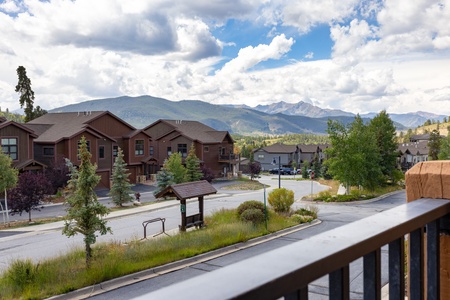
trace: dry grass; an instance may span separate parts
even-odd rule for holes
[[[245,181],[230,185],[224,187],[221,189],[230,190],[256,190],[263,189],[264,185],[257,181],[253,181],[247,180],[249,181]]]

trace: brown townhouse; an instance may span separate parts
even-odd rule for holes
[[[145,159],[151,140],[150,136],[141,130],[135,128],[108,111],[93,111],[91,112],[78,112],[48,113],[25,124],[26,127],[34,131],[37,136],[34,141],[34,158],[41,163],[48,165],[56,162],[63,157],[69,159],[74,165],[78,165],[80,161],[78,155],[78,146],[82,136],[86,138],[89,150],[92,155],[91,161],[98,165],[97,174],[102,177],[98,187],[109,187],[114,160],[117,155],[118,147],[122,148],[124,155],[124,159],[127,163],[130,174],[130,182],[135,183],[141,176],[145,175]]]
[[[183,158],[187,158],[186,157],[192,144],[194,144],[196,151],[196,155],[200,160],[202,165],[212,170],[216,178],[237,172],[238,156],[234,154],[234,142],[228,131],[218,131],[197,121],[175,120],[159,120],[144,128],[143,131],[153,138],[153,144],[150,148],[150,156],[149,160],[157,170],[153,169],[154,173],[161,168],[165,160],[174,152],[180,152]]]
[[[12,121],[7,121],[4,117],[0,117],[0,139],[2,152],[10,156],[12,160],[12,166],[20,171],[37,170],[44,169],[45,165],[34,160],[33,153],[33,140],[38,137],[34,132],[22,124]]]

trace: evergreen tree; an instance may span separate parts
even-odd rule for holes
[[[312,171],[314,171],[315,178],[321,177],[321,166],[318,154],[316,153],[315,153],[312,164]]]
[[[431,160],[437,160],[440,151],[441,145],[441,137],[438,131],[437,130],[433,130],[430,134],[428,143],[429,151],[429,156]]]
[[[375,137],[379,155],[381,160],[380,163],[381,171],[383,174],[385,176],[392,179],[392,173],[396,168],[397,158],[398,154],[397,149],[398,147],[396,141],[396,130],[394,125],[388,114],[383,110],[376,116],[370,121],[369,126]]]
[[[186,167],[186,173],[185,180],[186,182],[190,182],[197,181],[201,179],[203,175],[200,168],[200,162],[198,158],[195,153],[195,147],[193,143],[192,143],[188,154],[185,161]]]
[[[127,173],[128,169],[126,167],[127,165],[123,158],[123,151],[119,146],[117,156],[115,159],[113,172],[112,177],[112,184],[111,189],[108,196],[111,196],[113,202],[118,206],[123,206],[123,204],[127,202],[131,202],[134,198],[130,195],[134,192],[130,189],[133,185],[129,183],[129,173]]]
[[[100,180],[99,176],[95,174],[97,166],[90,163],[91,155],[87,149],[87,145],[85,137],[83,135],[79,149],[79,154],[81,162],[78,170],[73,166],[68,166],[71,172],[68,189],[73,191],[66,200],[68,206],[64,227],[62,232],[69,237],[73,236],[79,233],[84,235],[84,239],[86,260],[86,266],[89,267],[92,254],[91,245],[96,242],[97,232],[103,235],[112,232],[110,227],[107,227],[107,222],[102,218],[109,213],[109,209],[103,205],[99,203],[96,194],[94,190]]]
[[[15,92],[20,94],[19,102],[22,109],[25,105],[24,114],[25,112],[25,123],[32,120],[47,113],[48,112],[42,109],[38,106],[34,109],[34,98],[35,100],[34,92],[31,87],[31,81],[26,74],[26,70],[23,66],[19,66],[16,71],[18,76],[18,83],[15,88]]]
[[[167,187],[173,184],[174,184],[174,177],[172,173],[166,169],[166,167],[167,159],[164,163],[163,167],[156,175],[157,184],[157,188],[154,192],[155,195],[166,188]]]
[[[12,159],[7,155],[0,151],[0,192],[4,191],[5,197],[5,203],[6,207],[3,209],[8,210],[7,203],[8,203],[7,190],[16,186],[18,179],[18,170],[12,167]],[[8,221],[9,226],[9,214],[6,214]]]
[[[182,162],[182,158],[180,153],[176,152],[176,153],[171,154],[169,158],[167,160],[164,165],[166,170],[173,174],[173,179],[175,184],[183,183],[185,180],[186,173],[186,169],[183,165]]]

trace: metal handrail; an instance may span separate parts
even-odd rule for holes
[[[135,299],[272,299],[277,299],[283,296],[287,299],[308,299],[308,284],[329,273],[331,299],[349,299],[348,290],[348,279],[349,263],[364,256],[364,291],[366,299],[380,299],[380,254],[380,247],[389,244],[389,262],[397,265],[389,267],[390,299],[404,299],[404,274],[403,243],[405,234],[412,233],[409,242],[409,247],[416,250],[411,252],[411,261],[422,261],[424,256],[422,248],[423,227],[427,228],[428,257],[432,258],[439,255],[439,219],[450,213],[450,200],[420,199],[320,234],[315,236],[214,271],[164,288]],[[427,260],[427,292],[435,295],[427,295],[428,299],[439,299],[438,288],[431,288],[439,285],[439,266]],[[420,279],[424,272],[420,267],[416,270],[411,266],[411,285],[422,285]],[[416,299],[423,299],[423,290],[419,287],[418,295]]]

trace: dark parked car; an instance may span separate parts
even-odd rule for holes
[[[281,169],[275,168],[276,169],[272,169],[268,172],[271,174],[278,174],[280,172],[281,175],[293,175],[294,173],[293,169],[291,168],[282,167]]]

